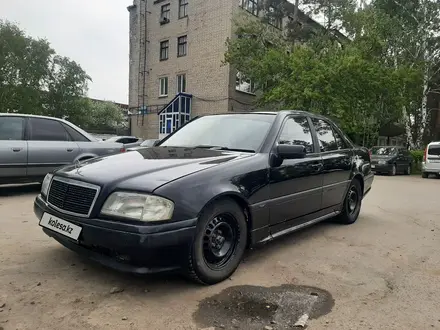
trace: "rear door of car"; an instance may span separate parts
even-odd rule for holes
[[[72,163],[79,153],[79,149],[78,144],[71,140],[70,136],[60,121],[54,119],[38,118],[32,117],[28,119],[27,131],[28,147],[28,176],[43,176],[49,172],[61,166]]]
[[[311,118],[317,135],[323,163],[322,175],[323,181],[322,209],[333,207],[342,203],[349,183],[353,166],[352,159],[354,154],[352,146],[345,139],[342,133],[330,122],[321,118]]]
[[[26,176],[27,156],[28,155],[27,148],[27,143],[24,138],[25,128],[25,118],[16,116],[0,116],[0,180],[8,178],[17,178]]]
[[[322,178],[319,174],[322,167],[322,160],[316,145],[308,118],[304,116],[290,116],[285,119],[276,142],[277,146],[278,144],[305,145],[307,154],[305,158],[295,159],[286,159],[278,166],[271,166],[269,170],[270,204],[270,225],[281,224],[273,229],[273,234],[301,223],[300,217],[320,210],[321,206],[322,188]]]

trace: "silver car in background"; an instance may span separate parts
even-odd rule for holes
[[[111,137],[105,140],[102,141],[107,143],[111,142],[114,143],[114,142],[123,144],[125,148],[130,148],[139,146],[143,143],[143,139],[135,137],[136,136],[113,136],[115,137]]]
[[[126,151],[122,143],[102,143],[86,132],[68,121],[56,118],[32,115],[0,113],[0,184],[9,183],[36,182],[42,180],[47,173],[59,167],[99,156],[110,155]]]

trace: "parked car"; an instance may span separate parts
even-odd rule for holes
[[[191,278],[201,283],[212,284],[227,279],[238,266],[247,247],[256,245],[316,223],[333,218],[344,224],[352,224],[358,219],[363,198],[370,191],[374,177],[371,171],[369,150],[365,148],[355,148],[350,140],[329,119],[302,111],[282,111],[275,113],[241,113],[205,116],[196,118],[162,140],[157,147],[140,149],[120,155],[98,158],[62,168],[46,176],[39,196],[35,199],[34,211],[44,232],[65,246],[102,264],[125,272],[148,273],[180,269]]]
[[[46,174],[61,166],[103,155],[109,155],[125,151],[122,144],[116,143],[102,144],[85,131],[65,120],[49,117],[19,114],[0,113],[0,184],[9,183],[35,182],[43,180]]]
[[[430,142],[425,149],[423,162],[422,163],[422,177],[427,179],[430,174],[435,174],[436,178],[440,178],[440,142]]]
[[[111,143],[120,143],[124,144],[125,148],[130,148],[140,146],[143,142],[143,140],[134,136],[114,136],[116,137],[112,137],[105,140],[102,142]]]
[[[372,148],[371,149],[371,164],[372,170],[376,173],[385,173],[393,176],[399,173],[410,175],[412,166],[413,159],[411,155],[407,149],[403,147],[391,146],[377,146]]]
[[[143,141],[140,146],[136,147],[128,148],[127,151],[136,151],[138,149],[148,147],[153,147],[157,145],[160,141],[159,139],[148,139]]]

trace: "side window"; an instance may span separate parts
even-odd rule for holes
[[[305,146],[307,153],[313,153],[313,141],[311,132],[309,124],[306,117],[289,117],[286,121],[282,129],[279,139],[279,144],[301,145]]]
[[[337,148],[340,150],[347,149],[348,147],[347,143],[345,141],[339,133],[335,130],[333,130],[334,135],[335,137]]]
[[[314,118],[313,117],[312,121],[316,130],[321,152],[325,152],[329,151],[338,150],[338,148],[334,134],[331,125],[323,120]]]
[[[23,140],[24,126],[24,118],[20,117],[6,117],[0,116],[0,140]]]
[[[77,142],[90,142],[88,139],[71,127],[63,123],[63,126],[70,136],[71,140]]]
[[[29,118],[30,128],[30,140],[37,141],[68,141],[70,140],[66,130],[63,127],[61,123],[55,120],[46,119],[38,118]]]
[[[125,143],[127,144],[130,143],[135,143],[139,140],[136,138],[127,138]]]

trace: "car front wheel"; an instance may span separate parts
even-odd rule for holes
[[[350,184],[348,191],[345,198],[342,211],[338,219],[340,223],[347,224],[353,224],[358,218],[361,209],[362,199],[363,194],[359,180],[354,179]]]
[[[222,199],[206,207],[199,218],[196,236],[189,251],[187,266],[187,275],[192,279],[203,284],[214,284],[222,281],[228,278],[236,269],[240,263],[246,248],[247,238],[247,225],[245,216],[241,207],[231,199]]]
[[[405,170],[404,174],[406,175],[410,175],[411,173],[411,164],[408,164],[407,168]]]
[[[394,164],[393,164],[391,169],[389,173],[390,176],[395,176],[397,171],[396,165]]]

